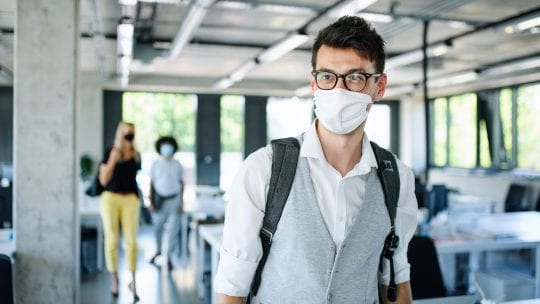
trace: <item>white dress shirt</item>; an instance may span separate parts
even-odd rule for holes
[[[247,296],[253,277],[262,254],[259,232],[262,225],[271,172],[272,154],[272,147],[269,145],[251,154],[245,161],[235,178],[229,192],[229,201],[226,212],[222,247],[220,251],[220,260],[214,284],[216,292],[232,296]],[[367,178],[372,167],[377,167],[376,159],[366,134],[363,140],[363,151],[361,159],[347,175],[343,176],[326,161],[316,131],[314,122],[304,136],[299,156],[307,159],[318,204],[325,223],[337,247],[339,248],[359,212],[364,200]],[[400,239],[400,244],[394,255],[395,275],[396,284],[409,280],[409,266],[406,254],[406,248],[416,229],[417,202],[414,193],[414,177],[411,170],[404,165],[401,161],[397,160],[401,186],[396,218],[396,232]],[[388,285],[390,274],[387,260],[386,259],[383,274],[379,276],[379,282]]]

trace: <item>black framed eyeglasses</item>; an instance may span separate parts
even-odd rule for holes
[[[346,74],[338,74],[333,72],[327,71],[317,70],[313,70],[311,73],[314,77],[318,88],[324,90],[329,90],[334,89],[337,83],[339,78],[342,78],[345,86],[348,90],[358,92],[362,91],[365,87],[367,83],[369,78],[374,77],[378,77],[382,75],[381,73],[369,73],[361,72],[357,71]]]

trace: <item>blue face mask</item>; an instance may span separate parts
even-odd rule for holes
[[[160,154],[166,157],[169,157],[173,155],[174,153],[174,148],[172,145],[168,144],[162,144],[160,147]]]

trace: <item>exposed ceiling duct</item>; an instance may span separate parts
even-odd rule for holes
[[[192,37],[194,32],[202,21],[207,12],[208,8],[216,1],[214,0],[195,0],[193,4],[190,7],[172,43],[170,50],[169,58],[174,59],[178,57],[186,45]]]

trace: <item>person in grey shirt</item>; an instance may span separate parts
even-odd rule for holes
[[[183,211],[184,171],[183,167],[179,161],[173,158],[178,149],[178,145],[174,137],[160,137],[157,141],[155,146],[160,156],[153,164],[150,172],[151,184],[151,203],[149,210],[155,213],[157,219],[155,228],[156,248],[156,252],[149,262],[156,265],[156,258],[161,255],[162,249],[162,242],[165,222],[170,219],[172,222],[170,226],[168,238],[167,265],[170,271],[173,267],[171,256],[179,242],[179,236],[181,224],[181,214]]]

